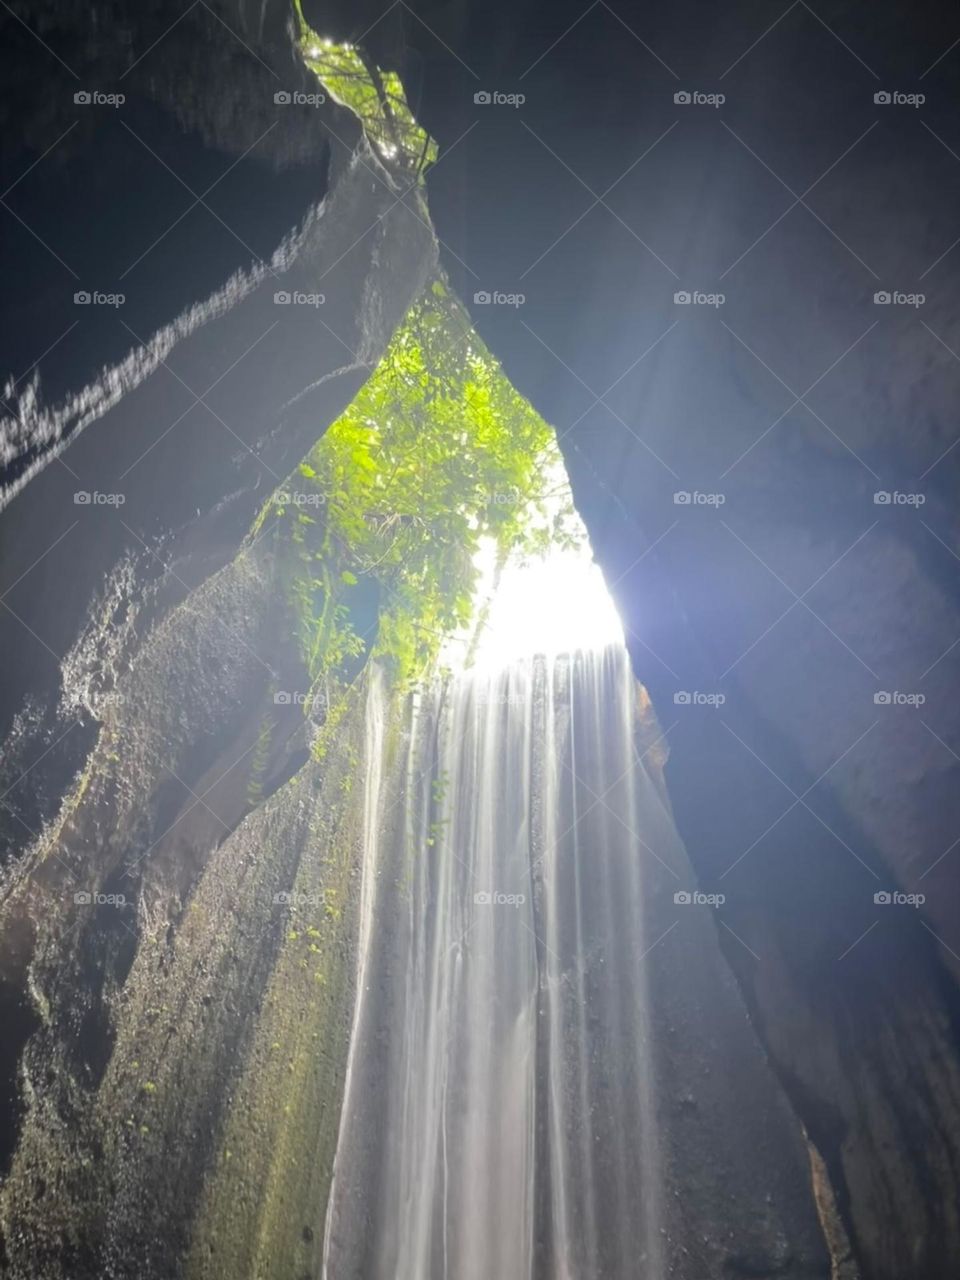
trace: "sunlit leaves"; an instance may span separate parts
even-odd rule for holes
[[[547,505],[548,490],[556,483],[557,450],[552,430],[510,383],[473,329],[463,307],[441,282],[435,282],[407,315],[371,378],[300,466],[298,485],[314,499],[309,509],[318,513],[315,523],[303,524],[286,512],[283,524],[299,565],[295,589],[304,649],[312,676],[332,671],[362,651],[346,606],[365,583],[374,588],[378,611],[371,651],[391,664],[399,682],[414,680],[430,669],[445,636],[471,623],[478,543],[492,536],[503,555],[541,550],[549,541],[568,538],[568,510]]]
[[[333,99],[353,112],[361,122],[368,141],[383,161],[392,166],[421,172],[436,160],[438,146],[417,123],[407,104],[402,82],[394,71],[379,71],[354,45],[337,43],[317,35],[305,21],[299,1],[294,0],[301,31],[299,46],[304,60]]]

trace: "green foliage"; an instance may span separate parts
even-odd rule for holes
[[[370,652],[386,662],[398,683],[405,686],[425,675],[435,663],[444,637],[471,624],[477,572],[475,562],[480,540],[493,539],[502,562],[508,555],[536,553],[555,541],[574,541],[571,507],[556,503],[559,454],[552,429],[514,388],[473,329],[462,305],[439,280],[429,287],[401,324],[373,375],[300,466],[296,486],[301,501],[282,507],[275,497],[279,535],[286,547],[301,650],[313,681],[346,672],[368,645],[355,628],[355,617],[363,602],[372,616]]]
[[[311,501],[280,511],[300,648],[314,684],[324,681],[328,723],[336,719],[337,702],[330,695],[330,680],[347,680],[366,651],[384,659],[401,685],[417,680],[434,664],[444,637],[470,624],[476,575],[475,558],[481,539],[493,538],[501,557],[572,537],[564,512],[550,518],[544,501],[555,481],[557,450],[551,429],[514,389],[473,330],[465,311],[443,283],[436,281],[410,311],[369,382],[299,468],[299,480]],[[300,30],[299,53],[331,97],[357,115],[369,145],[386,167],[419,175],[436,159],[437,146],[413,118],[397,73],[380,71],[360,47],[323,38],[305,21],[300,0],[293,0]],[[365,607],[374,619],[366,629],[356,619]]]
[[[362,124],[368,141],[378,156],[390,166],[420,172],[437,159],[437,145],[417,123],[407,104],[401,80],[394,71],[381,72],[355,45],[337,43],[319,36],[305,21],[299,0],[294,1],[300,25],[300,52],[304,60],[334,100],[354,112]]]

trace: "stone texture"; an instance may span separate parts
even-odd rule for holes
[[[669,743],[668,784],[678,824],[705,886],[727,892],[730,929],[722,939],[762,1036],[831,1178],[838,1213],[863,1276],[952,1276],[960,1250],[958,1204],[958,792],[956,474],[957,270],[953,217],[960,179],[951,107],[957,96],[955,33],[937,6],[797,5],[775,13],[753,4],[690,5],[511,10],[512,42],[493,44],[478,18],[455,48],[470,66],[457,69],[427,37],[414,37],[429,66],[424,114],[452,149],[430,195],[439,233],[466,265],[447,260],[466,297],[483,288],[525,293],[523,306],[474,306],[483,336],[560,434],[579,506],[624,617],[636,672],[649,690]],[[478,87],[526,93],[522,108],[472,105]],[[926,93],[922,108],[873,102],[877,90]],[[726,94],[720,108],[673,102],[678,90]],[[679,290],[725,293],[723,305],[674,304]],[[879,290],[926,294],[922,306],[873,303]],[[875,892],[925,894],[921,907],[874,903]],[[677,693],[723,694],[720,708],[675,702]],[[925,503],[874,503],[877,491],[922,494]],[[925,703],[875,703],[881,693],[923,694]],[[720,494],[724,501],[676,503],[676,493]]]

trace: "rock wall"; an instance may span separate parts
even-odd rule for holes
[[[320,1232],[334,1146],[352,1005],[360,814],[354,784],[362,749],[362,717],[347,708],[323,761],[309,756],[302,707],[275,698],[276,684],[257,652],[269,652],[287,682],[301,680],[275,585],[282,574],[261,543],[209,579],[149,635],[118,689],[84,768],[57,818],[8,883],[0,916],[0,972],[8,1001],[18,998],[32,1011],[25,1035],[8,1037],[5,1052],[17,1056],[18,1123],[5,1132],[0,1238],[5,1273],[15,1277],[131,1275],[270,1276],[279,1264],[302,1268],[306,1232]]]
[[[17,80],[45,82],[24,152],[9,144],[1,157],[11,183],[36,170],[14,212],[37,256],[22,247],[5,308],[18,336],[9,346],[3,439],[2,586],[3,877],[0,881],[0,1175],[0,1268],[14,1276],[271,1275],[276,1264],[303,1271],[326,1194],[352,994],[355,724],[348,710],[323,761],[311,759],[301,703],[308,681],[291,642],[294,624],[266,524],[240,548],[265,501],[354,395],[437,261],[422,195],[372,155],[349,111],[274,102],[276,91],[319,89],[294,59],[289,6],[201,6],[176,25],[156,7],[97,6],[80,21],[46,10],[4,16]],[[125,309],[74,303],[77,283],[104,291],[138,253]],[[125,93],[126,116],[82,115],[76,84]],[[42,219],[84,190],[89,198],[55,238]]]
[[[451,149],[430,196],[440,235],[463,264],[449,263],[490,346],[560,434],[578,503],[625,621],[636,673],[649,690],[669,741],[668,782],[678,824],[704,885],[727,893],[731,930],[722,939],[762,1035],[825,1166],[862,1275],[872,1278],[952,1276],[960,1257],[958,1061],[958,761],[957,434],[950,407],[958,381],[955,222],[959,175],[952,108],[957,96],[956,34],[938,6],[796,5],[776,14],[753,4],[687,5],[510,10],[513,40],[495,46],[475,20],[455,49],[468,66],[457,66],[424,37],[418,41],[437,100],[456,103],[439,133]],[[500,91],[502,100],[473,101],[476,90]]]

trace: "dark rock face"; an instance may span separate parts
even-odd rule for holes
[[[464,294],[525,295],[474,307],[480,330],[516,382],[558,428],[579,504],[624,617],[636,673],[650,691],[672,749],[666,774],[678,825],[705,888],[723,887],[733,933],[721,937],[757,1030],[829,1178],[837,1239],[870,1280],[953,1277],[960,1252],[960,1089],[956,664],[958,657],[956,428],[950,413],[957,376],[955,209],[958,191],[955,28],[936,6],[793,5],[781,16],[748,2],[670,7],[413,4],[390,10],[304,5],[316,28],[365,39],[380,63],[404,70],[425,124],[447,149],[429,183],[447,268]],[[14,853],[53,812],[90,747],[91,718],[79,707],[75,728],[56,720],[57,673],[108,573],[160,574],[161,613],[229,561],[261,500],[351,397],[436,256],[432,235],[386,183],[357,163],[357,128],[335,107],[274,116],[272,93],[304,84],[290,52],[288,6],[223,2],[172,15],[163,5],[97,4],[72,18],[55,5],[15,4],[2,15],[7,112],[28,123],[3,132],[7,362],[6,509],[0,517],[1,721],[41,745],[6,780],[30,799],[2,817]],[[34,940],[27,912],[5,935],[0,1011],[14,1047],[0,1057],[2,1088],[17,1091],[20,1049],[40,1028],[23,988]],[[130,962],[121,932],[99,953],[76,952],[77,980],[113,991]],[[92,997],[78,1032],[77,1075],[98,1084],[104,1008]],[[277,317],[271,296],[280,287],[324,290],[325,310]],[[175,887],[210,834],[165,849],[164,885]],[[126,291],[123,309],[74,310],[75,291]],[[129,113],[72,102],[84,88],[126,93]],[[200,754],[171,761],[195,789],[216,761]],[[106,587],[101,621],[138,635]],[[124,506],[76,505],[75,492],[123,492]],[[212,732],[223,750],[256,727],[236,722]],[[739,1274],[776,1274],[773,1260],[741,1257]],[[925,93],[926,103],[874,102],[875,92]],[[479,92],[526,95],[523,105],[473,102]],[[277,1220],[299,1248],[300,1204]],[[151,350],[151,339],[195,303],[202,307]],[[236,1217],[229,1178],[212,1219]],[[723,105],[673,100],[676,92],[726,95]],[[243,660],[232,640],[207,666]],[[920,906],[879,900],[894,891],[926,897]],[[178,813],[177,796],[161,792],[156,813]],[[229,1265],[251,1266],[245,1238]],[[19,774],[51,742],[43,768]],[[725,298],[675,303],[682,291]],[[874,304],[876,293],[926,297]],[[90,1259],[75,1241],[74,1271]]]
[[[275,700],[273,679],[258,653],[270,653],[284,682],[303,680],[277,600],[278,565],[262,542],[207,579],[161,622],[139,648],[89,754],[85,778],[5,887],[0,930],[0,971],[5,989],[25,991],[36,1016],[30,1027],[5,1026],[18,1059],[16,1085],[27,1101],[4,1139],[0,1215],[12,1277],[181,1276],[257,1275],[260,1252],[290,1275],[309,1252],[304,1217],[321,1225],[336,1134],[353,995],[356,897],[352,890],[360,833],[350,765],[362,741],[362,717],[346,715],[327,764],[304,760],[302,712]],[[288,776],[293,763],[297,776],[279,796],[270,781]]]
[[[5,599],[0,638],[5,654],[0,720],[5,733],[27,694],[45,697],[58,681],[57,667],[81,631],[93,596],[124,557],[138,559],[137,577],[148,580],[176,560],[183,590],[230,558],[263,502],[354,395],[435,261],[435,244],[417,192],[407,193],[363,148],[353,116],[334,105],[289,108],[302,119],[298,145],[311,148],[307,182],[277,187],[279,213],[255,219],[259,253],[234,229],[240,211],[275,187],[277,165],[288,161],[268,147],[254,159],[243,102],[270,103],[265,140],[289,128],[286,104],[274,105],[275,85],[318,87],[295,75],[286,7],[271,25],[277,45],[258,32],[255,52],[244,45],[243,12],[230,15],[233,35],[214,16],[184,44],[164,40],[163,83],[187,85],[204,106],[189,114],[190,95],[170,89],[183,120],[137,116],[147,98],[163,96],[154,78],[134,79],[150,55],[158,12],[131,17],[141,61],[106,34],[88,50],[82,42],[70,86],[87,70],[97,84],[122,84],[127,98],[111,120],[85,134],[76,118],[53,168],[36,166],[42,176],[23,211],[32,222],[70,192],[103,183],[111,192],[109,237],[99,226],[100,207],[79,211],[72,233],[78,246],[93,238],[92,262],[82,281],[66,260],[74,255],[61,242],[62,260],[38,243],[27,267],[42,284],[49,269],[59,274],[36,328],[18,323],[24,298],[8,297],[8,328],[28,330],[30,347],[8,353],[12,371],[4,402],[0,578]],[[190,194],[169,202],[170,171],[189,172],[194,196],[231,174],[239,182],[222,217],[210,196],[185,243],[174,238],[197,212]],[[120,223],[137,219],[141,199],[164,216],[145,220],[138,251],[123,241]],[[73,303],[80,282],[95,294],[125,290],[132,307]],[[137,154],[151,156],[148,174],[111,167],[130,140]],[[250,65],[239,80],[220,68],[224,44],[239,48]],[[241,124],[210,133],[202,121],[227,101]],[[55,38],[46,28],[27,40],[32,65],[51,56],[37,37]],[[299,294],[322,299],[314,306],[277,302]],[[52,344],[56,348],[36,372],[27,363]],[[106,31],[127,30],[116,15],[101,15]],[[202,53],[210,58],[209,79],[196,66]],[[71,461],[58,456],[69,440]],[[29,481],[30,497],[16,499]]]
[[[436,244],[419,194],[375,160],[348,112],[274,104],[276,88],[317,90],[294,65],[287,6],[264,6],[250,16],[242,6],[196,6],[178,22],[159,7],[98,6],[73,20],[51,11],[4,15],[14,82],[48,79],[48,97],[30,113],[24,151],[5,150],[12,224],[26,223],[4,305],[8,331],[0,550],[2,589],[3,877],[0,898],[0,1174],[0,1252],[4,1269],[23,1276],[256,1275],[259,1249],[293,1275],[309,1253],[301,1224],[325,1204],[352,996],[353,855],[349,722],[327,767],[308,761],[301,708],[275,705],[275,687],[304,688],[306,678],[289,646],[288,602],[266,538],[237,553],[263,503],[354,395],[436,263]],[[123,119],[83,116],[94,104],[72,102],[77,84],[126,95]],[[73,302],[78,289],[127,292],[120,305]],[[309,936],[290,926],[292,897],[310,903]],[[46,65],[61,51],[66,100]],[[282,301],[297,292],[323,299],[314,306]],[[61,228],[65,191],[79,208]]]
[[[101,368],[122,359],[133,346],[219,287],[237,270],[265,260],[327,188],[327,167],[343,165],[357,137],[348,117],[339,111],[291,104],[285,113],[275,109],[274,92],[315,89],[292,52],[287,5],[202,4],[177,12],[158,2],[135,6],[107,1],[71,11],[63,5],[18,2],[3,11],[3,125],[0,155],[5,203],[3,248],[5,345],[4,377],[16,377],[19,391],[40,361],[43,402],[51,406],[93,381]],[[77,291],[124,293],[123,307],[73,305]]]
[[[510,10],[508,43],[485,38],[486,14],[455,47],[469,67],[455,66],[427,36],[414,38],[429,61],[424,116],[451,148],[435,174],[431,206],[462,291],[526,295],[473,307],[480,329],[519,385],[558,428],[581,511],[625,620],[636,672],[650,691],[671,745],[667,776],[679,826],[705,885],[726,891],[735,933],[722,939],[763,1038],[834,1184],[837,1208],[865,1276],[952,1276],[960,1256],[958,1014],[958,755],[957,450],[951,404],[957,384],[955,213],[960,187],[952,109],[958,98],[954,32],[937,6],[794,6],[781,15],[750,5],[691,5]],[[477,89],[526,94],[523,106],[472,103]],[[431,120],[431,90],[460,108]]]

